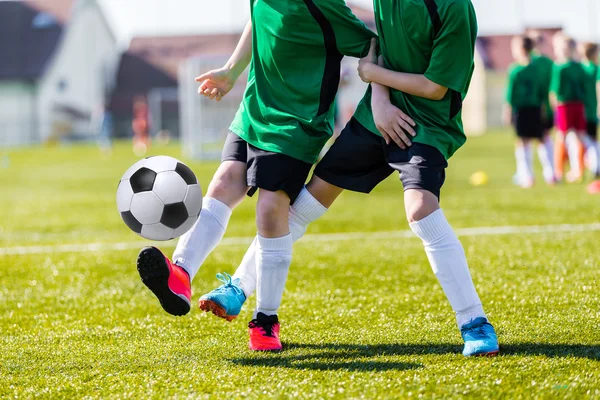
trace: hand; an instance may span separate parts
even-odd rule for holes
[[[377,66],[378,62],[377,53],[376,55],[377,43],[375,38],[371,39],[370,48],[368,54],[363,58],[359,60],[358,73],[362,81],[366,83],[372,83],[371,74],[373,67]]]
[[[222,68],[209,71],[195,78],[195,81],[200,83],[198,93],[213,100],[219,101],[234,87],[237,78],[230,69],[226,67],[222,67]]]
[[[410,138],[416,136],[416,132],[413,128],[416,124],[412,119],[403,112],[388,101],[378,101],[372,103],[372,109],[374,121],[377,128],[388,145],[394,142],[402,149],[406,149],[412,145]]]

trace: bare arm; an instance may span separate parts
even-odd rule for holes
[[[374,121],[377,128],[388,145],[394,142],[403,149],[412,145],[410,138],[416,135],[414,128],[415,122],[401,110],[394,106],[391,102],[389,88],[376,83],[371,83],[372,93],[371,105]]]
[[[364,71],[364,77],[369,81],[377,83],[403,92],[412,95],[433,100],[439,100],[443,99],[449,89],[430,80],[423,75],[406,73],[389,70],[374,64],[369,64]]]
[[[221,68],[209,71],[199,76],[195,80],[201,84],[197,92],[206,97],[220,101],[233,87],[238,78],[248,66],[252,58],[252,23],[250,20],[246,26],[235,50],[225,65]]]
[[[230,69],[236,78],[240,76],[249,64],[252,58],[252,23],[250,20],[246,26],[238,43],[233,53],[228,61],[225,65],[226,68]]]

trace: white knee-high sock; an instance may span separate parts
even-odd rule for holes
[[[554,152],[552,138],[544,138],[542,143],[538,144],[538,156],[542,165],[544,178],[547,182],[551,182],[555,180],[555,175],[553,162],[553,158]]]
[[[203,207],[199,218],[193,228],[184,235],[179,240],[173,256],[174,262],[186,270],[192,280],[202,265],[202,264],[222,239],[228,224],[232,211],[227,205],[213,198],[205,197],[203,200]]]
[[[524,144],[525,156],[527,172],[528,177],[531,179],[535,178],[534,177],[533,158],[533,149],[532,145],[529,141],[528,143]]]
[[[290,233],[294,242],[300,239],[306,231],[308,225],[322,216],[328,210],[315,199],[305,187],[301,192],[290,209],[289,218]],[[248,298],[255,292],[257,283],[257,275],[255,257],[258,238],[255,238],[246,253],[240,265],[233,276],[233,280],[239,279],[239,285],[242,289]]]
[[[293,243],[291,233],[285,236],[278,238],[265,238],[259,235],[257,237],[256,261],[257,273],[257,306],[255,315],[260,312],[269,315],[275,315],[281,303],[290,265],[292,260],[292,249]]]
[[[598,152],[598,148],[591,138],[584,134],[581,138],[586,154],[588,162],[588,168],[596,177],[598,174],[599,162],[600,162],[599,158],[600,154]]]
[[[463,247],[440,209],[421,220],[410,224],[411,229],[418,237],[422,239],[429,262],[449,301],[455,313],[459,328],[477,317],[486,317],[471,277]]]
[[[595,152],[596,150],[597,162],[597,169],[595,174],[595,178],[600,178],[600,143],[598,142],[594,142]]]
[[[566,137],[565,142],[566,147],[570,165],[570,169],[571,173],[578,176],[582,174],[582,170],[583,166],[580,165],[579,150],[579,140],[575,132],[569,132]]]
[[[517,167],[517,171],[516,175],[518,184],[523,184],[528,180],[533,178],[529,175],[529,171],[527,163],[527,154],[525,146],[517,146],[515,150],[515,155]]]

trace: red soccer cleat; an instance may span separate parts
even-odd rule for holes
[[[175,316],[182,316],[188,313],[191,307],[191,288],[189,276],[183,268],[171,262],[161,251],[154,247],[148,247],[141,250],[138,256],[137,263],[137,268],[143,283],[155,294],[164,310],[168,313]]]
[[[259,312],[256,318],[251,321],[248,326],[250,339],[249,346],[250,350],[257,351],[282,351],[282,345],[279,338],[280,326],[277,315],[269,316]]]

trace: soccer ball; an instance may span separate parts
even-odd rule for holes
[[[183,163],[174,158],[166,156],[155,156],[143,159],[137,162],[125,172],[120,181],[117,191],[117,206],[121,216],[126,225],[137,234],[147,239],[160,241],[164,241],[179,237],[191,229],[198,218],[202,207],[202,190],[192,170]]]

